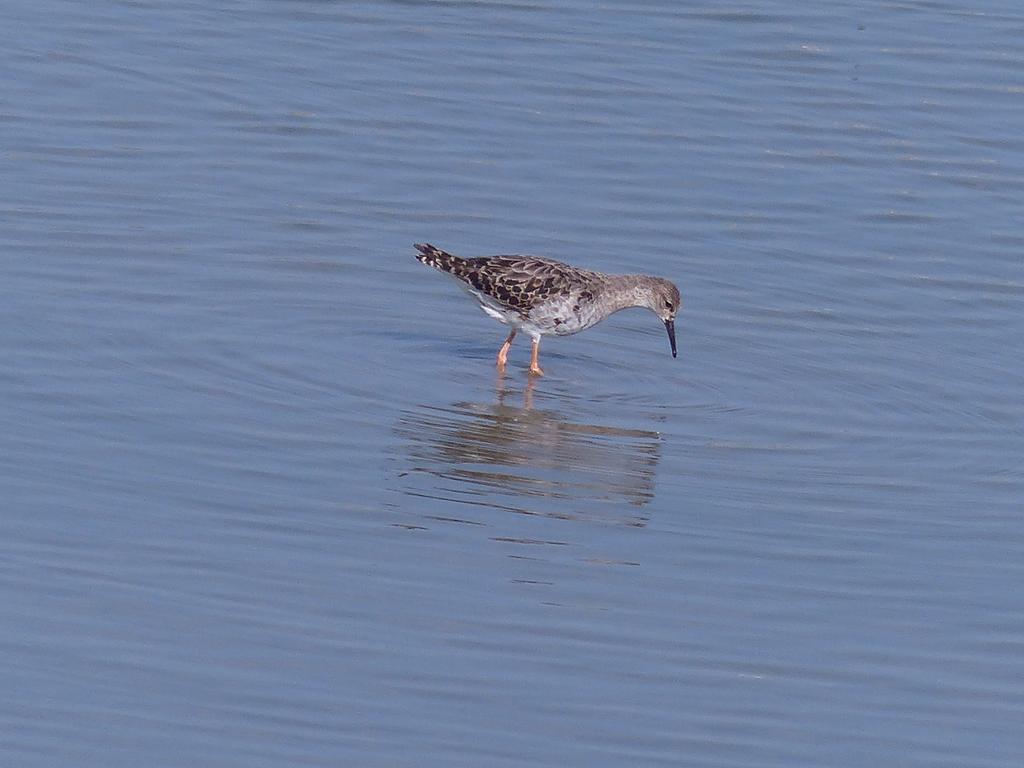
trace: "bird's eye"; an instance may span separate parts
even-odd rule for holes
[[[673,305],[671,301],[666,301],[665,303],[665,307],[669,310],[671,311],[673,309]]]

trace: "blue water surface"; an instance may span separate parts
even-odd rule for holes
[[[9,0],[0,36],[0,554],[0,764],[15,766],[759,766],[1019,767],[1024,759],[1024,354],[1024,13],[1015,2],[846,2],[811,8],[785,3],[308,2],[178,3]],[[543,342],[544,379],[527,376],[528,344],[517,342],[503,377],[492,362],[505,333],[448,280],[416,263],[411,244],[426,241],[463,255],[534,252],[604,271],[664,274],[682,287],[678,360],[672,360],[661,323],[640,309],[622,313],[582,335]]]

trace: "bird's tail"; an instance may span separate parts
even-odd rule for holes
[[[464,259],[437,248],[429,244],[415,244],[414,247],[420,252],[416,257],[421,263],[444,272],[455,273],[459,272],[459,267],[464,263]]]

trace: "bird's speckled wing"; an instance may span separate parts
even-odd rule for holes
[[[451,274],[475,289],[526,317],[534,307],[560,297],[568,297],[574,288],[601,276],[556,261],[529,256],[503,255],[463,259],[428,245],[416,245],[421,254],[417,258],[424,263]]]
[[[568,296],[574,284],[574,280],[578,282],[580,275],[577,270],[557,262],[522,256],[493,256],[468,259],[464,280],[478,290],[525,315],[536,306],[558,297]]]

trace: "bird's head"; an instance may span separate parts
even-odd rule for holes
[[[669,338],[673,357],[677,356],[674,322],[677,314],[681,307],[681,295],[675,284],[665,278],[649,278],[650,283],[646,294],[647,306],[664,322]]]

